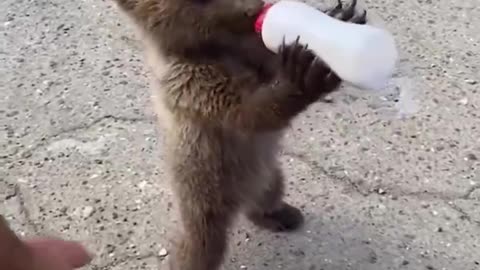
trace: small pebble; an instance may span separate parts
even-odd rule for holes
[[[473,161],[478,161],[478,157],[475,155],[471,153],[467,155],[467,159]]]
[[[89,217],[93,214],[94,210],[94,208],[90,206],[85,206],[83,210],[82,211],[82,215],[84,218],[88,218]]]
[[[29,181],[23,178],[19,178],[18,180],[17,178],[17,182],[25,184],[25,183],[29,183],[27,182]]]
[[[143,190],[147,185],[149,183],[147,181],[143,181],[139,183],[138,186],[139,188]]]
[[[160,250],[158,254],[160,257],[166,257],[168,255],[168,251],[164,248],[160,249]]]
[[[478,83],[476,80],[472,79],[466,79],[465,82],[469,84],[474,85]]]
[[[467,105],[468,103],[468,98],[463,98],[459,100],[459,103],[463,105]]]
[[[241,264],[240,269],[245,270],[247,269],[247,266],[243,265],[242,266]]]

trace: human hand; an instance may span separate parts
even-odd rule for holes
[[[9,227],[5,219],[0,214],[0,269],[17,270],[72,270],[83,266],[91,261],[91,256],[81,244],[76,242],[52,238],[40,238],[20,239]]]
[[[20,269],[23,270],[72,270],[83,266],[90,262],[91,257],[85,248],[80,244],[76,242],[59,239],[49,238],[38,238],[34,239],[22,240],[29,250],[31,263],[27,263],[32,267],[29,269]]]

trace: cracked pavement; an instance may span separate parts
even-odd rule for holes
[[[348,87],[333,96],[333,104],[316,104],[296,120],[285,139],[285,148],[281,157],[288,180],[287,200],[301,207],[306,215],[305,228],[292,234],[275,234],[263,231],[240,218],[231,232],[230,248],[224,269],[384,270],[388,269],[467,270],[480,269],[480,120],[479,115],[480,11],[477,0],[364,1],[370,13],[395,34],[401,54],[399,71],[393,81],[392,89],[404,89],[413,84],[421,109],[411,118],[397,119],[391,115],[398,92],[382,97],[363,95]],[[157,127],[149,98],[148,73],[143,64],[141,47],[125,17],[121,16],[109,1],[3,0],[0,4],[0,93],[0,211],[18,233],[26,236],[47,234],[83,241],[97,256],[86,269],[165,269],[172,238],[178,226],[178,219],[163,169],[162,130]]]

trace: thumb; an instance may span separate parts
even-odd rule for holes
[[[60,260],[64,261],[67,265],[73,268],[78,268],[83,266],[87,264],[92,260],[92,256],[80,243],[72,241],[67,241],[59,239],[49,238],[38,238],[36,239],[25,240],[25,244],[31,248],[35,255],[41,256],[48,253],[51,256],[56,256]]]

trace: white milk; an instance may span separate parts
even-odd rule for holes
[[[362,89],[371,90],[383,90],[395,70],[398,56],[393,36],[385,30],[368,25],[362,25],[344,22],[329,16],[313,7],[301,2],[287,0],[283,0],[272,5],[260,16],[256,26],[261,35],[266,47],[276,53],[283,41],[287,44],[294,42],[299,37],[300,44],[308,44],[308,48],[329,65],[336,74],[344,80]]]

